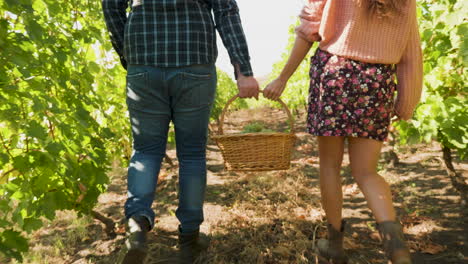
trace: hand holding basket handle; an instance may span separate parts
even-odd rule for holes
[[[226,169],[234,171],[258,171],[281,170],[288,169],[290,165],[291,154],[296,138],[294,131],[294,122],[293,117],[285,103],[279,99],[277,100],[282,106],[288,115],[290,128],[290,133],[278,132],[267,132],[240,134],[224,134],[223,128],[225,115],[229,107],[239,96],[236,95],[228,101],[221,114],[218,135],[212,136],[212,138],[217,144],[221,150],[224,160]]]
[[[277,78],[274,80],[269,84],[268,84],[263,93],[266,98],[273,100],[278,100],[283,92],[286,86],[287,82],[287,79],[286,81],[280,78]]]
[[[240,73],[238,73],[237,84],[239,91],[238,97],[243,98],[250,98],[254,97],[254,98],[258,99],[259,89],[259,85],[257,81],[254,77],[250,76],[244,76]]]

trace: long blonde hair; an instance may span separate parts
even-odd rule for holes
[[[381,18],[398,16],[402,11],[403,6],[406,4],[407,0],[359,0],[360,4],[364,4],[365,5],[370,16],[374,17],[375,16]]]

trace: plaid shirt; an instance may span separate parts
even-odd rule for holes
[[[113,46],[119,55],[123,63],[161,67],[175,67],[199,64],[215,63],[218,54],[216,43],[216,28],[219,32],[223,42],[228,51],[232,65],[238,65],[241,73],[247,76],[253,75],[250,63],[248,48],[242,27],[237,4],[235,0],[102,0],[104,15]],[[127,17],[126,9],[130,3],[131,11]],[[213,22],[212,11],[215,17]]]

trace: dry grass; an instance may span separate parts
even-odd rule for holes
[[[221,264],[234,263],[250,264],[261,263],[318,263],[314,253],[315,240],[325,237],[324,213],[321,208],[318,180],[317,147],[314,139],[304,133],[298,133],[299,140],[290,171],[251,173],[236,173],[223,171],[220,153],[212,142],[208,147],[208,183],[205,207],[205,221],[200,229],[211,236],[212,243],[208,251],[199,258],[199,263]],[[461,209],[458,196],[454,192],[439,159],[440,154],[437,145],[422,145],[415,147],[403,147],[397,152],[403,163],[394,168],[387,167],[383,159],[380,171],[392,185],[393,193],[398,212],[403,221],[416,264],[458,264],[467,262],[467,212]],[[107,263],[118,263],[124,238],[122,232],[115,238],[107,238],[100,223],[88,218],[80,220],[66,211],[53,223],[37,232],[32,239],[32,250],[26,257],[26,263]],[[343,213],[350,226],[346,232],[345,246],[354,264],[386,264],[375,230],[375,223],[360,191],[350,176],[345,156],[343,175],[345,201]],[[177,204],[177,168],[170,168],[165,164],[154,207],[158,217],[154,231],[150,235],[150,255],[146,263],[174,263],[176,248],[178,222],[174,214]],[[125,197],[125,170],[116,166],[108,192],[100,197],[99,211],[118,222],[122,220]],[[275,122],[283,117],[280,111],[260,111],[248,110],[234,113],[227,128],[234,132],[235,126],[247,124],[246,117],[253,117],[264,120],[272,120],[271,125],[275,130],[286,126]],[[461,162],[456,167],[463,173],[468,172],[468,164]],[[303,117],[297,121],[299,131],[304,128]],[[168,153],[175,160],[175,152],[172,148]]]

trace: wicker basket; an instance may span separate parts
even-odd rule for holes
[[[289,118],[290,129],[290,133],[271,132],[267,133],[259,132],[260,133],[231,134],[225,135],[223,132],[224,118],[227,110],[231,103],[239,97],[235,96],[229,100],[224,108],[220,118],[219,131],[217,135],[211,137],[218,145],[222,152],[226,169],[230,171],[259,171],[284,170],[290,167],[291,154],[296,138],[294,131],[294,122],[291,114],[284,102],[279,99],[278,101],[284,108]]]

